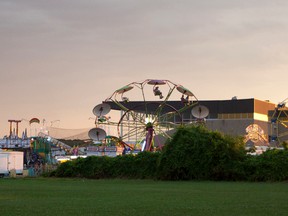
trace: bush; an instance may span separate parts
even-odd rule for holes
[[[64,163],[61,163],[56,170],[51,173],[51,176],[60,177],[77,177],[78,175],[77,171],[75,169],[75,161],[68,161]]]
[[[101,157],[91,156],[89,157],[76,160],[75,169],[77,170],[79,177],[91,178],[95,179],[108,178],[112,177],[111,168],[113,165],[113,158],[112,158],[105,156]]]
[[[218,132],[212,132],[201,126],[191,126],[189,127],[181,127],[177,130],[172,139],[168,142],[160,153],[142,152],[136,155],[128,155],[118,156],[114,158],[110,157],[100,157],[92,156],[85,158],[80,158],[74,161],[69,161],[60,165],[51,175],[58,177],[75,177],[99,179],[102,178],[119,178],[142,179],[180,180],[237,180],[260,181],[284,181],[288,180],[288,151],[286,147],[284,150],[269,150],[258,156],[247,155],[244,146],[243,139],[238,137],[233,137],[224,135]]]
[[[69,161],[59,165],[59,166],[55,172],[53,172],[53,176],[60,177],[77,177],[98,179],[103,178],[131,178],[135,179],[138,178],[143,179],[148,178],[150,179],[155,177],[157,167],[157,161],[159,157],[160,153],[142,152],[136,155],[128,155],[118,156],[114,158],[112,157],[100,157],[92,156],[85,158],[79,158],[74,161]]]
[[[235,165],[239,161],[244,160],[245,154],[244,144],[242,139],[225,136],[218,132],[212,132],[201,126],[196,127],[192,126],[190,127],[183,127],[179,128],[173,138],[165,146],[159,160],[158,173],[158,178],[168,180],[188,180],[192,179],[211,180],[211,179],[218,180],[226,180],[235,178],[239,175],[237,170],[234,169]]]
[[[283,181],[288,180],[288,151],[286,150],[272,149],[273,150],[268,150],[262,154],[257,156],[248,156],[243,164],[243,170],[245,170],[246,178],[246,180],[253,181]]]
[[[159,158],[161,154],[158,152],[141,152],[135,156],[135,169],[137,169],[137,171],[135,176],[136,178],[147,179],[152,179],[156,178],[157,169],[157,165]]]

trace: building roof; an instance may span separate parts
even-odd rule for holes
[[[243,99],[221,100],[198,100],[198,104],[205,106],[209,109],[209,114],[210,118],[215,118],[219,114],[245,113],[257,113],[267,115],[269,110],[274,110],[275,104],[265,101],[258,100],[258,99],[251,98],[249,99]],[[131,101],[126,103],[122,102],[123,105],[129,109],[141,112],[141,111],[145,112],[145,106],[143,101]],[[165,108],[167,112],[172,110],[171,106],[177,110],[178,110],[186,106],[180,101],[167,101],[166,104],[167,104],[166,108]],[[146,103],[148,112],[156,109],[162,101],[147,101]],[[116,110],[122,110],[119,106],[113,102],[107,102],[111,107],[111,109]],[[185,111],[185,113],[189,112],[190,113],[193,106]]]

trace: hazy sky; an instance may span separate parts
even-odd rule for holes
[[[0,120],[0,135],[8,134],[8,119],[30,119],[34,117],[48,121],[60,120],[59,128],[78,128],[93,127],[93,121],[87,119],[92,115],[93,107],[108,97],[117,89],[129,83],[150,78],[170,80],[181,84],[192,91],[200,100],[229,99],[234,96],[240,98],[256,98],[277,103],[288,97],[287,85],[288,75],[288,0],[201,0],[82,0],[59,0],[55,1],[39,0],[0,0],[0,55],[1,77],[0,93],[1,97]],[[21,126],[26,127],[28,122],[23,122]]]

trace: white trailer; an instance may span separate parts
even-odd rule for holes
[[[23,174],[24,154],[23,152],[9,151],[0,151],[0,176],[4,176],[9,175],[9,174],[11,170],[15,170],[17,175],[22,174]]]

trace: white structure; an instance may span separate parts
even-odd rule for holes
[[[10,175],[9,174],[11,170],[16,170],[16,174],[23,174],[23,166],[24,154],[23,152],[9,151],[0,151],[0,176]]]

